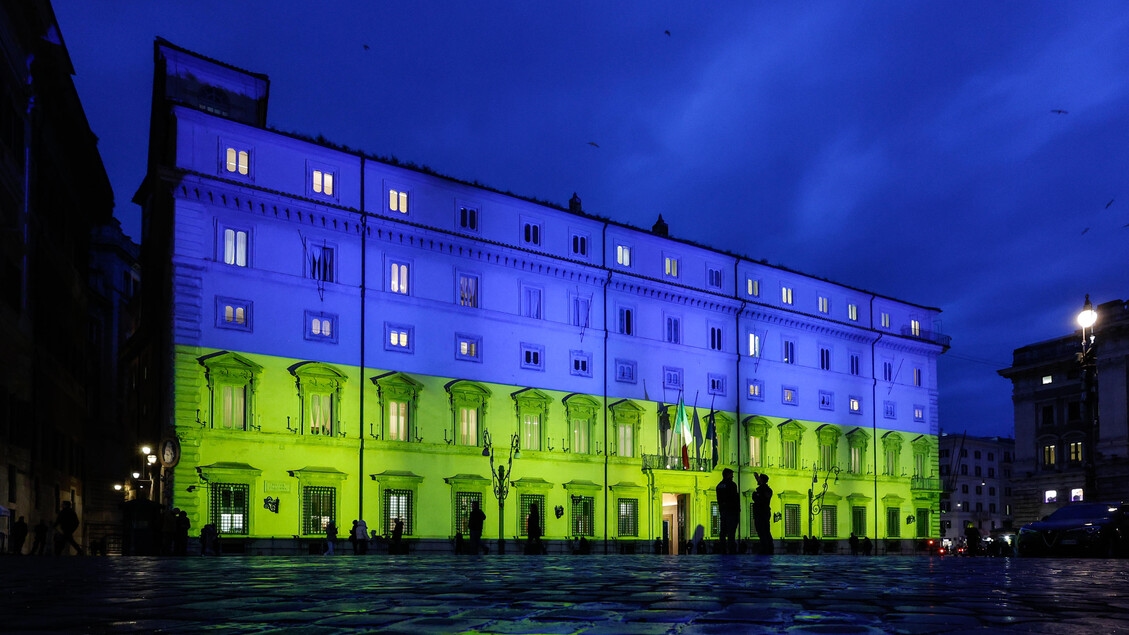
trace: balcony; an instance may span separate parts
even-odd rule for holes
[[[915,476],[911,478],[911,490],[916,491],[920,491],[941,492],[943,489],[942,480],[939,478]]]
[[[653,470],[661,470],[703,472],[711,472],[713,468],[711,459],[698,459],[691,457],[689,460],[689,468],[684,470],[680,456],[668,456],[649,454],[644,454],[642,468],[644,471]]]
[[[914,329],[908,325],[901,328],[901,335],[934,343],[943,347],[947,350],[951,344],[951,336],[946,335],[936,332],[920,329]]]

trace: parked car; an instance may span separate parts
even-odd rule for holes
[[[1057,510],[1042,520],[1024,525],[1018,533],[1018,550],[1020,556],[1111,556],[1124,557],[1129,554],[1129,506],[1119,502],[1088,502],[1070,504]]]

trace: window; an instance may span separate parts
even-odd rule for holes
[[[748,335],[748,355],[751,357],[760,357],[761,353],[761,339],[758,334],[751,332]]]
[[[969,488],[968,484],[962,484],[961,487],[961,493],[964,494],[968,494],[969,492]]]
[[[707,268],[707,284],[710,288],[719,289],[723,286],[723,275],[721,269],[709,267],[711,268]]]
[[[616,453],[620,457],[630,458],[634,456],[634,426],[629,423],[616,423],[617,444]]]
[[[541,417],[540,413],[532,412],[525,412],[520,415],[520,426],[521,434],[520,441],[521,447],[527,450],[539,451],[542,449],[541,436]]]
[[[245,149],[239,149],[230,146],[225,149],[225,156],[224,167],[226,172],[243,176],[249,175],[249,151]]]
[[[252,419],[250,407],[253,386],[263,367],[233,353],[223,353],[200,359],[200,363],[205,366],[210,398],[212,428],[219,429],[246,431]]]
[[[479,211],[476,207],[460,206],[458,209],[457,223],[459,228],[466,231],[477,233],[479,225]]]
[[[633,308],[621,307],[618,310],[618,333],[625,335],[633,335]]]
[[[632,267],[632,248],[621,244],[616,246],[616,263],[624,267]]]
[[[412,336],[413,328],[409,326],[384,323],[385,337],[385,344],[384,349],[388,351],[405,352],[412,352],[414,344]]]
[[[571,308],[570,317],[571,325],[586,328],[590,326],[591,301],[591,296],[585,296],[573,295],[571,298]]]
[[[720,351],[723,349],[723,331],[722,327],[714,325],[709,326],[709,346],[711,350]]]
[[[523,244],[534,246],[542,246],[542,226],[540,223],[526,220],[522,222],[522,240]]]
[[[464,445],[471,446],[478,445],[478,409],[463,407],[458,410],[459,417],[457,435],[456,439],[459,445]]]
[[[861,414],[861,398],[856,396],[849,396],[849,412],[853,414]]]
[[[868,536],[867,527],[867,515],[865,506],[852,506],[851,530],[856,536],[863,537]]]
[[[531,344],[523,343],[520,345],[521,359],[521,367],[526,369],[539,370],[544,370],[543,359],[544,350],[542,346]]]
[[[784,505],[784,533],[785,537],[799,537],[801,534],[800,509],[800,504],[788,503]]]
[[[896,403],[893,401],[887,400],[883,402],[883,409],[884,417],[888,419],[896,419]]]
[[[618,536],[623,537],[638,537],[638,500],[633,498],[620,498],[617,500],[618,514]]]
[[[635,456],[635,428],[640,425],[642,408],[629,402],[620,402],[609,407],[611,411],[611,422],[614,427],[613,438],[617,444],[611,454],[629,458]]]
[[[851,445],[849,449],[849,457],[848,472],[858,474],[862,473],[862,456],[865,449],[856,445]]]
[[[541,319],[542,315],[542,290],[536,287],[522,286],[522,316],[534,319]]]
[[[478,336],[462,334],[456,334],[456,359],[467,361],[481,362],[480,352],[481,338]]]
[[[726,395],[726,377],[723,375],[711,373],[707,375],[707,388],[708,394],[724,396]]]
[[[820,390],[818,394],[819,400],[819,408],[823,410],[834,410],[834,393],[830,391]]]
[[[887,508],[887,536],[891,538],[896,538],[900,537],[900,522],[901,524],[900,508],[892,507]]]
[[[615,362],[616,376],[616,381],[627,383],[636,383],[637,371],[637,362],[617,359]]]
[[[335,278],[334,271],[335,266],[334,257],[334,248],[324,243],[321,245],[307,243],[306,255],[307,259],[306,265],[308,277],[323,282],[334,282]]]
[[[478,492],[472,492],[460,491],[455,493],[454,526],[456,532],[465,536],[469,535],[469,517],[474,507],[474,503],[478,503],[481,510],[482,498],[482,493]]]
[[[408,431],[409,429],[409,416],[408,403],[404,401],[390,400],[387,405],[388,429],[388,434],[387,439],[397,441],[407,441],[410,439]]]
[[[829,313],[829,298],[824,296],[818,296],[818,312],[825,314]]]
[[[336,491],[334,487],[320,486],[303,486],[302,491],[302,535],[313,535],[324,534],[326,525],[336,517],[335,502]]]
[[[747,385],[747,398],[751,400],[755,400],[764,401],[764,384],[763,380],[748,380]]]
[[[386,535],[391,533],[397,520],[403,521],[403,536],[409,536],[413,534],[413,491],[405,489],[385,489],[383,493],[383,530]]]
[[[589,237],[585,234],[573,233],[570,240],[571,252],[574,256],[587,257],[588,255],[588,249]]]
[[[345,380],[345,376],[332,367],[314,362],[304,362],[292,368],[291,372],[297,379],[302,410],[300,420],[304,422],[303,430],[305,434],[320,436],[333,436],[337,434],[337,421],[341,388]]]
[[[820,368],[823,370],[830,370],[831,366],[831,349],[824,347],[820,347]]]
[[[910,322],[910,331],[913,336],[917,337],[921,337],[921,331],[920,322],[913,318]]]
[[[216,326],[222,328],[251,331],[251,301],[220,297],[216,297],[216,303],[217,307]]]
[[[795,343],[791,340],[783,340],[782,362],[786,364],[795,364]]]
[[[1053,467],[1056,463],[1056,446],[1053,444],[1045,444],[1043,447],[1043,465],[1046,467]]]
[[[782,442],[782,450],[781,467],[788,469],[798,469],[799,465],[798,461],[799,441],[796,439],[787,439]]]
[[[323,169],[313,169],[311,175],[311,189],[313,193],[329,197],[335,196],[334,187],[334,173]]]
[[[1045,385],[1049,385],[1053,383],[1053,376],[1051,375],[1047,375],[1042,377],[1042,384]]]
[[[1044,498],[1044,503],[1053,503],[1057,502],[1057,491],[1052,489],[1050,490],[1045,490],[1043,498]]]
[[[858,321],[858,308],[857,304],[850,303],[852,304],[848,304],[848,319],[852,321]]]
[[[720,518],[719,505],[717,501],[709,501],[710,509],[710,537],[717,537],[720,533]]]
[[[663,367],[663,386],[667,389],[681,389],[683,386],[683,372],[681,368],[669,367]]]
[[[677,257],[669,256],[664,256],[664,275],[669,278],[679,278],[679,260]]]
[[[764,437],[754,435],[749,437],[749,465],[752,467],[763,467],[764,463]]]
[[[884,474],[888,476],[898,476],[900,471],[901,439],[894,433],[888,433],[883,440],[883,446],[885,461],[885,469]]]
[[[676,344],[680,343],[680,318],[669,315],[665,317],[665,334],[664,338],[666,342]]]
[[[519,494],[519,523],[518,532],[519,536],[527,536],[528,521],[531,514],[536,513],[541,528],[544,533],[546,527],[545,522],[545,497],[541,494]]]
[[[223,262],[228,265],[243,267],[248,266],[248,239],[249,233],[244,230],[229,228],[224,228],[223,233]]]
[[[588,377],[592,377],[591,364],[591,354],[583,351],[574,350],[570,352],[570,374],[578,376]]]
[[[860,376],[861,364],[861,358],[859,354],[855,353],[851,353],[849,356],[849,370],[851,375],[856,376]]]
[[[248,535],[249,531],[248,523],[249,515],[249,485],[245,484],[225,483],[211,483],[209,488],[210,500],[210,520],[221,535]]]
[[[1071,488],[1071,502],[1080,502],[1084,500],[1083,488]]]
[[[1068,447],[1069,451],[1069,458],[1070,462],[1078,463],[1082,461],[1083,453],[1083,444],[1079,441],[1074,441],[1069,443]]]
[[[915,422],[925,422],[924,411],[924,406],[918,405],[913,405],[913,417]]]
[[[793,305],[793,290],[791,287],[783,286],[781,288],[782,303],[786,305]]]
[[[458,289],[457,289],[459,305],[465,307],[475,308],[479,307],[479,280],[478,276],[469,274],[458,274]]]
[[[746,287],[747,295],[754,297],[759,297],[760,293],[760,280],[751,278],[747,278],[747,282]]]
[[[915,386],[920,387],[922,384],[922,370],[919,368],[913,368],[913,381]]]
[[[596,414],[600,411],[598,402],[591,398],[586,396],[574,394],[567,397],[564,401],[569,429],[568,433],[569,445],[564,449],[575,454],[589,454],[591,450],[591,432],[595,424]]]
[[[883,311],[880,315],[880,323],[882,328],[890,328],[890,314]]]
[[[392,261],[390,267],[390,271],[389,290],[394,293],[409,295],[409,278],[410,268],[408,263]]]
[[[402,190],[389,188],[388,193],[388,211],[406,215],[409,213],[409,192]]]
[[[581,496],[573,495],[571,498],[571,532],[573,536],[584,536],[589,537],[594,536],[595,532],[594,527],[594,497],[590,496]]]
[[[384,414],[382,437],[386,440],[406,442],[417,440],[414,431],[415,409],[422,386],[407,375],[397,372],[390,372],[372,379],[378,390],[379,402]]]
[[[320,312],[304,311],[305,331],[305,339],[312,341],[332,342],[333,343],[337,342],[337,316]]]
[[[886,381],[893,381],[893,369],[892,362],[888,361],[883,361],[883,379]]]
[[[822,524],[822,534],[824,538],[833,538],[838,536],[837,524],[837,507],[833,505],[829,505],[821,508]]]

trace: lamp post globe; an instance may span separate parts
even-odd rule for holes
[[[1097,314],[1093,307],[1088,294],[1086,294],[1083,308],[1078,314],[1076,320],[1078,325],[1084,329],[1089,329],[1097,322]]]

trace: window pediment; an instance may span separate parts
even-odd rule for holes
[[[198,358],[198,362],[206,368],[206,374],[210,387],[217,381],[225,383],[247,384],[253,382],[262,371],[262,366],[240,355],[227,351],[221,351]]]
[[[422,383],[416,381],[404,373],[398,372],[392,372],[371,378],[372,383],[377,386],[381,400],[402,401],[415,403],[419,393],[423,388]]]

